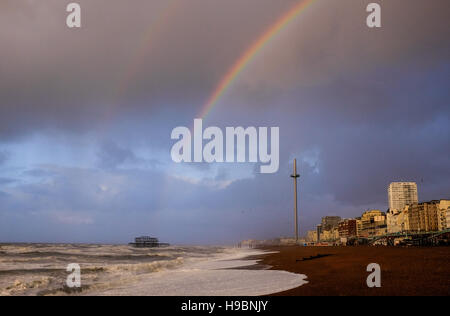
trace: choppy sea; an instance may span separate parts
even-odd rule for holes
[[[226,247],[176,246],[161,248],[136,248],[125,245],[59,244],[0,244],[0,295],[178,295],[191,295],[195,296],[222,295],[238,296],[245,295],[263,295],[291,289],[307,283],[305,275],[267,269],[268,267],[251,268],[257,264],[257,260],[248,260],[246,257],[263,254],[261,250]],[[66,280],[70,273],[65,270],[70,263],[77,263],[81,268],[81,288],[67,288]]]

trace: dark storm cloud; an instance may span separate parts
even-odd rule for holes
[[[65,3],[60,1],[49,1],[44,4],[30,1],[6,1],[1,12],[1,25],[0,37],[5,44],[0,61],[0,94],[2,98],[0,133],[1,137],[11,137],[22,132],[31,132],[36,128],[54,127],[59,129],[81,131],[95,128],[98,121],[107,121],[137,107],[142,114],[168,105],[182,107],[190,106],[197,110],[224,71],[241,52],[248,43],[293,1],[288,1],[283,5],[274,5],[272,1],[250,1],[231,5],[226,2],[212,4],[206,1],[174,1],[174,5],[169,5],[169,1],[136,1],[131,5],[122,1],[79,1],[83,11],[83,29],[70,31],[65,25]]]
[[[44,4],[36,1],[2,1],[0,36],[4,44],[0,60],[2,72],[0,79],[1,111],[0,137],[4,138],[49,127],[80,132],[97,127],[99,121],[108,121],[138,107],[138,112],[150,114],[166,106],[190,108],[195,115],[220,78],[252,41],[296,1],[275,2],[271,1],[216,2],[212,3],[204,0],[176,1],[170,6],[167,1],[136,1],[131,5],[122,1],[80,1],[83,11],[83,29],[71,30],[65,27],[65,3],[61,1],[48,1]],[[348,73],[363,72],[380,64],[414,66],[419,70],[448,56],[449,50],[446,31],[448,24],[446,16],[448,1],[435,1],[425,4],[421,1],[399,1],[383,3],[383,29],[374,31],[365,26],[365,1],[346,0],[342,1],[318,1],[269,47],[261,55],[265,62],[255,62],[255,68],[243,75],[242,83],[250,81],[269,91],[276,85],[282,86],[280,93],[300,85],[312,86],[340,77],[343,71]],[[272,101],[278,100],[276,88],[268,99]],[[246,102],[248,107],[262,106],[253,100]],[[266,95],[257,89],[251,95]],[[369,104],[363,111],[371,110]]]

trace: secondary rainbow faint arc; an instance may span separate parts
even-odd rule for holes
[[[155,19],[148,27],[144,33],[138,47],[126,69],[125,73],[119,84],[116,95],[116,98],[123,96],[128,88],[131,82],[139,72],[142,66],[145,62],[149,47],[153,43],[155,38],[162,33],[163,26],[171,20],[171,17],[182,4],[182,0],[170,0],[158,14]]]
[[[239,58],[228,71],[216,87],[216,88],[210,96],[200,113],[199,117],[204,118],[207,116],[217,103],[220,98],[243,70],[261,49],[293,20],[311,4],[317,0],[302,0],[291,8],[288,12],[283,15],[273,24],[255,41],[252,44]]]

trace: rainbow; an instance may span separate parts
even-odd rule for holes
[[[316,0],[302,0],[295,5],[287,12],[283,15],[273,24],[255,41],[252,44],[239,58],[227,72],[226,74],[219,83],[203,107],[198,117],[205,118],[215,106],[220,98],[231,85],[238,76],[246,67],[262,48],[263,48],[281,31],[302,12]]]

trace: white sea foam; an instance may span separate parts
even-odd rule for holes
[[[22,280],[16,279],[8,286],[0,289],[0,296],[8,296],[13,295],[20,294],[26,291],[31,291],[36,292],[43,288],[47,287],[51,280],[51,278],[47,277],[28,277]]]
[[[178,296],[251,296],[264,295],[288,290],[308,283],[306,275],[274,270],[249,270],[236,268],[256,264],[258,260],[243,260],[246,256],[262,254],[266,252],[251,250],[247,251],[239,250],[232,252],[228,251],[226,254],[218,256],[210,260],[194,262],[185,265],[176,270],[164,271],[147,275],[136,282],[122,286],[109,288],[95,292],[85,293],[89,295],[140,295],[157,296],[161,295]]]
[[[174,268],[184,263],[184,258],[180,257],[172,260],[161,260],[148,263],[129,264],[111,265],[106,266],[105,269],[109,272],[123,272],[123,271],[147,273],[150,272],[156,272],[161,271],[167,269]]]

